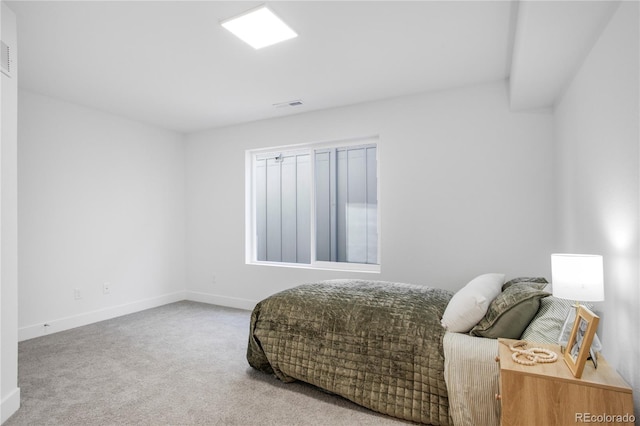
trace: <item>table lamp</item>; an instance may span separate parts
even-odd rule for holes
[[[604,301],[603,257],[599,255],[581,254],[551,254],[552,278],[552,292],[554,297],[575,301],[575,309],[570,309],[558,339],[558,343],[562,346],[566,345],[575,319],[580,302],[595,302]],[[601,351],[601,344],[596,334],[592,344],[592,359],[595,366],[596,360],[593,351]]]

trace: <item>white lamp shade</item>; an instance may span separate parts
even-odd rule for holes
[[[604,300],[603,265],[603,258],[599,255],[575,254],[551,254],[552,274],[552,281],[553,295],[556,297],[578,301],[588,301],[595,302]]]

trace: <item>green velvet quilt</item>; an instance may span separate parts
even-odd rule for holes
[[[447,390],[444,378],[444,359],[442,343],[444,332],[440,320],[452,293],[445,290],[415,285],[363,280],[331,280],[299,286],[276,294],[258,303],[252,313],[247,358],[251,366],[266,373],[273,373],[283,382],[303,381],[334,393],[375,411],[406,420],[435,425],[447,425],[452,423],[449,415]]]

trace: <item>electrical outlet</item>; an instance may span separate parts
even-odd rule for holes
[[[103,294],[110,294],[111,292],[111,284],[108,282],[104,282],[103,285]]]
[[[217,276],[216,278],[216,275],[212,275],[211,283],[214,284],[216,284],[217,281],[216,280]]]
[[[79,300],[82,299],[81,290],[78,288],[74,288],[74,298],[75,300]]]

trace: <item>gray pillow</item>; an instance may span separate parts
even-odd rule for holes
[[[529,285],[531,282],[518,282],[510,285],[499,295],[492,302],[489,306],[488,310],[484,317],[470,332],[471,335],[492,338],[505,338],[518,339],[534,317],[538,311],[541,299],[551,294]]]
[[[541,277],[519,277],[510,280],[503,284],[502,291],[506,290],[510,286],[517,283],[527,283],[532,287],[542,290],[549,284],[545,278]]]

